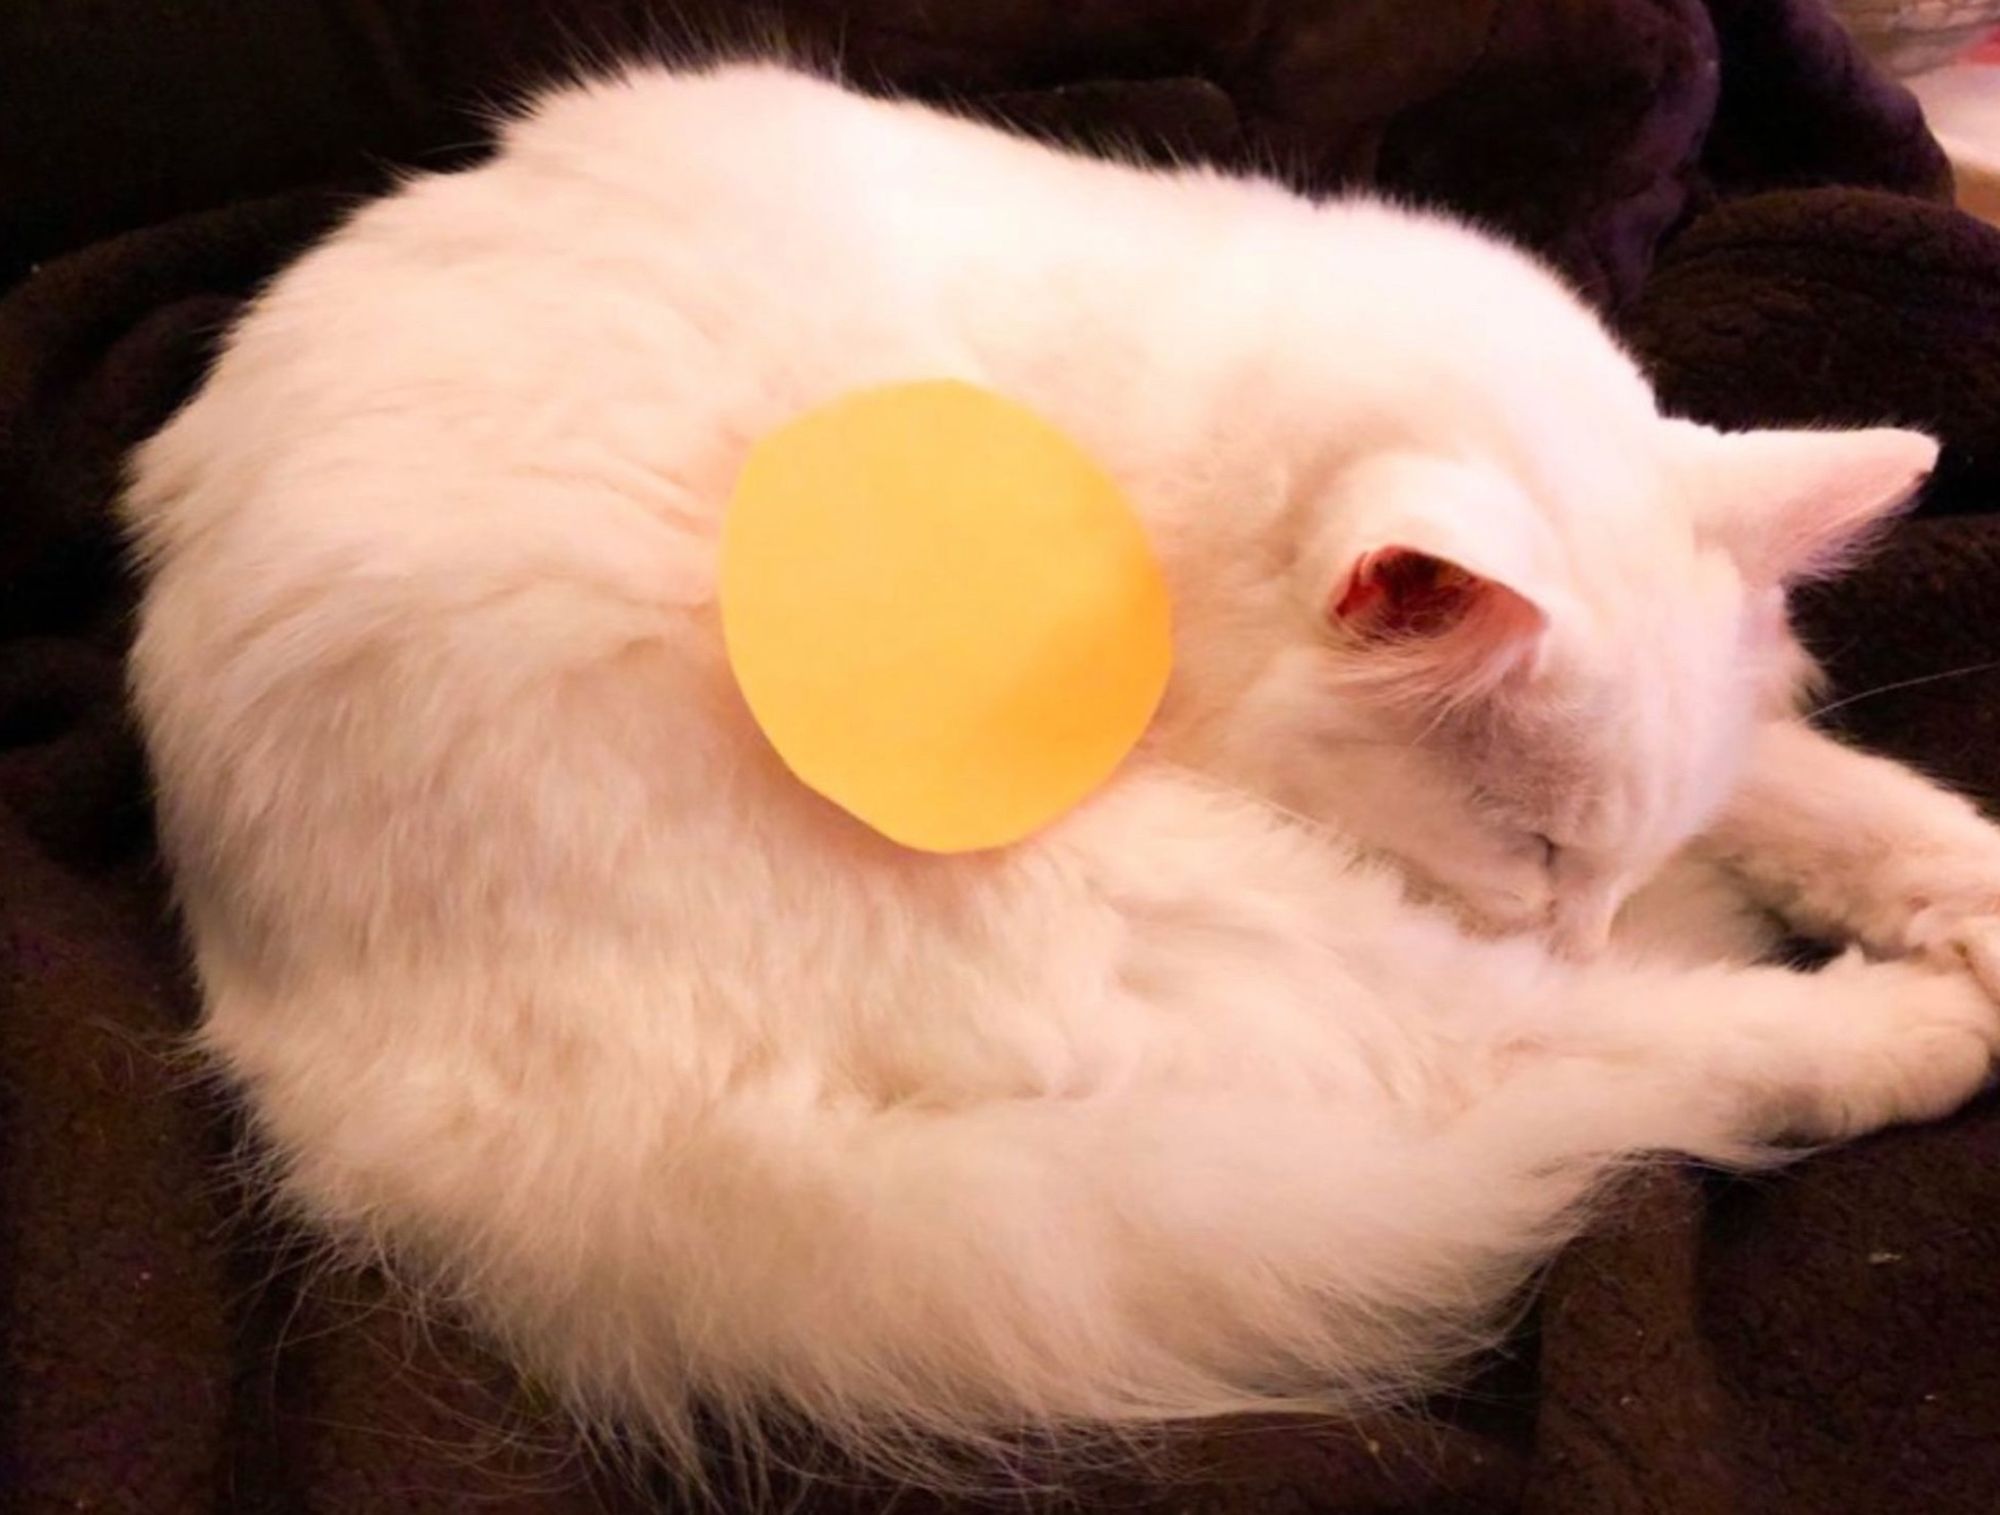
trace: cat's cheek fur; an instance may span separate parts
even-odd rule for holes
[[[907,1470],[912,1435],[988,1446],[1017,1427],[1365,1405],[1424,1385],[1481,1344],[1610,1174],[1657,1149],[1757,1164],[1773,1139],[1935,1114],[1978,1083],[1997,1017],[1966,974],[1866,963],[1817,977],[1620,952],[1577,966],[1530,938],[1481,940],[1409,901],[1390,867],[1421,832],[1444,869],[1478,745],[1441,744],[1424,709],[1327,640],[1325,583],[1300,596],[1297,569],[1345,472],[1376,456],[1471,460],[1523,516],[1489,567],[1566,601],[1523,699],[1461,712],[1513,746],[1481,776],[1511,830],[1576,842],[1606,876],[1657,865],[1727,796],[1760,690],[1745,681],[1741,585],[1648,462],[1665,447],[1640,376],[1571,295],[1523,257],[1453,225],[1362,202],[1309,205],[1271,186],[1091,162],[760,66],[681,78],[645,69],[544,101],[478,170],[414,182],[280,277],[233,335],[203,392],[136,456],[127,510],[150,575],[132,673],[206,1005],[201,1042],[244,1091],[288,1199],[312,1220],[440,1288],[586,1415],[632,1424],[691,1462],[697,1403],[743,1423],[773,1404]],[[749,439],[844,388],[942,374],[983,382],[1041,410],[1099,457],[1142,508],[1175,593],[1177,676],[1155,733],[1113,784],[1044,835],[999,854],[937,859],[901,852],[796,784],[755,732],[725,671],[711,598],[717,521]],[[1450,882],[1463,893],[1502,885],[1513,853],[1501,841]]]

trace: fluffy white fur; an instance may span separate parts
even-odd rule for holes
[[[1478,1342],[1608,1170],[1646,1150],[1752,1163],[1780,1136],[1826,1139],[1944,1112],[1978,1089],[2000,1038],[2000,1014],[1976,980],[2000,902],[2000,837],[1961,802],[1788,716],[1805,661],[1784,628],[1783,583],[1831,566],[1912,491],[1935,448],[1903,431],[1726,437],[1661,417],[1635,368],[1553,277],[1468,229],[1370,202],[1308,204],[1272,184],[1091,162],[765,66],[637,72],[542,100],[479,170],[410,183],[283,275],[239,327],[205,389],[137,458],[129,515],[151,574],[134,664],[170,848],[207,998],[204,1044],[242,1086],[302,1208],[449,1289],[574,1404],[687,1449],[691,1406],[799,1411],[858,1447],[1267,1407],[1337,1408],[1418,1384]],[[1153,734],[1105,792],[1037,839],[995,854],[940,859],[898,851],[803,790],[759,740],[726,673],[712,592],[718,515],[749,442],[807,407],[856,385],[947,375],[1024,400],[1088,446],[1141,507],[1175,593],[1178,670]],[[1813,976],[1751,965],[1765,907],[1868,948]]]

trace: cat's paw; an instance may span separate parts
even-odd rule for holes
[[[2000,999],[2000,830],[1983,826],[1946,846],[1918,844],[1884,864],[1855,910],[1852,926],[1856,939],[1877,956],[1922,957],[1943,966],[1968,966],[1992,994]]]
[[[1991,997],[2000,1002],[2000,899],[1974,899],[1970,901],[1929,903],[1913,911],[1902,932],[1903,951],[1945,965],[1958,964],[1970,970]]]
[[[1813,1140],[1843,1139],[1890,1125],[1935,1120],[1956,1110],[1990,1082],[2000,1050],[2000,1000],[1963,964],[1948,966],[1919,961],[1873,962],[1854,951],[1821,971],[1830,988],[1839,988],[1845,1003],[1825,1026],[1826,1038],[1789,1120],[1793,1134]],[[1989,937],[1980,951],[1990,954],[2000,944]],[[2000,965],[2000,956],[1987,957],[1988,968]]]

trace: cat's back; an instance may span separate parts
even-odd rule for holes
[[[248,500],[280,497],[324,520],[329,493],[345,501],[421,498],[435,519],[473,495],[482,514],[509,492],[545,493],[555,479],[619,496],[654,518],[709,538],[749,440],[842,389],[926,374],[992,380],[979,322],[988,310],[1012,333],[1035,317],[1019,294],[1041,269],[1075,265],[1085,227],[1160,211],[1162,185],[911,105],[879,101],[774,65],[737,65],[694,74],[647,68],[554,92],[504,131],[493,159],[465,173],[420,178],[361,212],[277,279],[238,326],[201,395],[139,455],[131,513],[142,535],[186,536],[185,527]],[[1036,310],[1064,321],[1057,299]]]

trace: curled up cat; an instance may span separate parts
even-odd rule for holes
[[[575,1410],[690,1456],[693,1411],[802,1416],[858,1452],[1255,1410],[1341,1411],[1425,1387],[1479,1346],[1620,1165],[1655,1152],[1732,1165],[1949,1111],[1981,1088],[2000,1043],[2000,835],[1963,799],[1812,730],[1796,713],[1812,667],[1787,627],[1786,586],[1837,571],[1906,503],[1935,460],[1933,441],[1902,429],[1725,434],[1669,417],[1594,315],[1532,259],[1451,221],[1361,199],[1312,203],[1268,182],[1091,160],[769,65],[632,70],[541,98],[474,170],[420,178],[360,212],[256,299],[197,396],[135,456],[126,513],[148,579],[132,665],[170,859],[206,1002],[200,1044],[243,1093],[287,1201],[316,1226],[450,1297]],[[856,387],[925,377],[966,379],[1030,406],[1090,450],[1139,510],[1173,596],[1176,671],[1146,740],[1100,793],[1028,842],[951,858],[901,850],[798,785],[754,728],[726,668],[713,593],[719,516],[749,444],[806,409]],[[1815,974],[1761,964],[1777,921],[1854,948]]]

